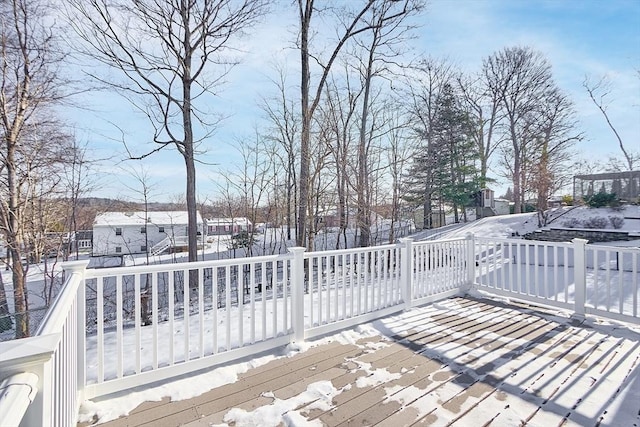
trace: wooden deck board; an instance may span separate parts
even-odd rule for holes
[[[407,425],[463,426],[474,425],[540,425],[595,426],[599,420],[614,426],[616,416],[635,417],[640,424],[640,402],[633,403],[635,396],[640,396],[640,340],[616,336],[614,328],[583,325],[526,307],[509,305],[495,301],[457,298],[440,303],[452,309],[443,311],[430,306],[384,320],[386,337],[365,339],[353,344],[328,343],[291,357],[278,359],[240,375],[236,382],[216,388],[193,399],[171,402],[167,399],[142,404],[130,415],[102,425],[110,427],[131,426],[185,426],[194,427],[224,424],[232,409],[259,416],[260,411],[282,401],[293,402],[312,385],[322,381],[330,381],[336,393],[327,408],[306,401],[290,409],[309,420],[316,420],[327,426],[356,426],[373,425],[395,427]]]

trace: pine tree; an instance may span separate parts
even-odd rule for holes
[[[408,201],[422,204],[424,213],[424,229],[433,227],[432,214],[435,208],[442,210],[445,204],[453,206],[455,220],[459,221],[459,209],[469,204],[471,194],[480,188],[479,177],[476,162],[478,158],[477,150],[470,135],[473,130],[473,124],[469,114],[464,110],[451,85],[445,84],[441,96],[437,99],[435,115],[428,125],[416,130],[422,142],[414,152],[411,166],[405,179],[406,192]]]

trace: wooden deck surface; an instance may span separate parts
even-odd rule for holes
[[[281,358],[242,374],[237,382],[217,388],[191,400],[150,402],[144,403],[128,416],[102,425],[107,426],[161,426],[260,425],[280,410],[289,408],[284,418],[288,425],[301,425],[304,419],[328,426],[379,426],[398,427],[407,425],[464,426],[602,426],[640,425],[640,342],[638,329],[623,325],[600,324],[596,321],[581,322],[554,316],[551,310],[541,310],[483,299],[455,298],[375,322],[382,335],[363,339],[353,344],[330,342],[288,358]],[[326,390],[329,397],[308,391]]]

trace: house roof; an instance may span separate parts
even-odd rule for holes
[[[239,217],[235,218],[211,218],[206,220],[207,225],[228,225],[232,224],[241,225],[252,225],[251,221],[245,217]]]
[[[107,212],[97,215],[94,221],[94,226],[139,225],[143,225],[146,223],[166,225],[188,224],[188,216],[186,211],[164,211],[148,212],[138,211],[132,212]],[[197,216],[197,222],[202,222],[201,216],[198,211]]]

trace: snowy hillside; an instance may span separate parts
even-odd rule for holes
[[[590,228],[614,230],[613,222],[619,226],[618,231],[640,232],[640,206],[626,206],[619,209],[579,207],[564,207],[550,210],[547,227],[572,228]],[[464,237],[468,232],[481,237],[508,238],[519,235],[521,236],[525,234],[539,229],[537,213],[530,213],[491,217],[486,218],[464,225],[442,235],[445,238]],[[587,223],[595,223],[599,221],[604,223],[604,227],[592,227]]]

